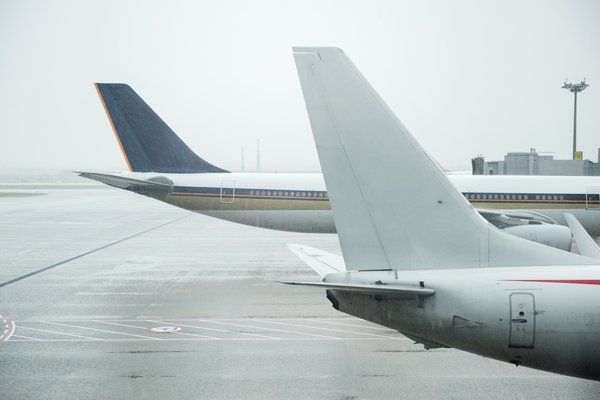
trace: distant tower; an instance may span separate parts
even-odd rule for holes
[[[244,152],[244,148],[242,145],[241,154],[241,171],[244,172],[245,170],[245,165]]]
[[[577,110],[577,94],[585,89],[589,86],[585,81],[585,77],[584,80],[577,84],[567,83],[566,79],[562,87],[563,89],[567,89],[574,94],[574,112],[573,135],[573,151],[572,156],[575,160],[576,150],[576,132]]]
[[[259,172],[261,171],[260,151],[260,139],[257,139],[257,146],[256,165],[256,171]]]

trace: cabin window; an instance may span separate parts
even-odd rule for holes
[[[264,190],[262,192],[261,190],[261,195],[264,196],[266,194]]]
[[[494,199],[498,199],[499,197],[496,193],[494,196]]]
[[[564,195],[560,195],[559,198],[560,200],[564,200]]]
[[[519,201],[520,200],[522,199],[522,195],[519,194],[517,197]]]
[[[254,190],[251,190],[250,193],[250,195],[254,195]]]
[[[523,195],[523,199],[526,200],[528,199],[528,195]]]

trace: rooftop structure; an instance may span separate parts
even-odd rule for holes
[[[472,159],[472,173],[475,175],[535,175],[558,176],[600,176],[600,163],[582,159],[566,160],[555,160],[553,155],[545,154],[540,154],[533,148],[528,152],[510,152],[505,155],[503,161],[486,161],[482,156],[478,156]],[[600,148],[598,148],[598,155],[600,160]]]

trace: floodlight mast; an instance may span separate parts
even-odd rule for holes
[[[576,152],[576,132],[577,110],[577,94],[585,89],[589,86],[585,81],[585,77],[584,80],[577,84],[569,83],[565,80],[565,81],[562,87],[563,89],[567,89],[574,94],[574,112],[573,135],[573,149],[572,156],[575,160]]]

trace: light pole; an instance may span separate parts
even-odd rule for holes
[[[573,159],[575,159],[576,149],[576,131],[577,109],[577,94],[582,91],[589,86],[585,81],[585,77],[579,84],[567,83],[566,80],[562,87],[563,89],[567,89],[574,94],[574,112],[573,135],[573,154],[572,152]]]

